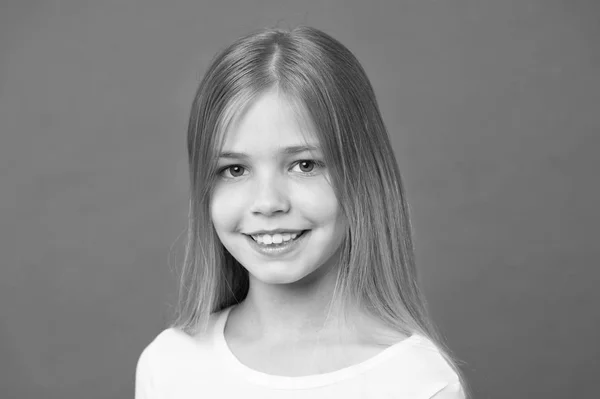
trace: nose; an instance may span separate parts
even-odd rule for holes
[[[251,212],[254,214],[261,214],[267,216],[271,216],[278,213],[288,213],[290,206],[290,202],[285,183],[283,182],[275,176],[265,176],[256,185],[251,203]]]

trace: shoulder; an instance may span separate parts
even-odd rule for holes
[[[178,332],[173,329],[167,329],[158,334],[143,350],[137,361],[135,377],[135,398],[140,399],[159,398],[157,386],[161,377],[161,365],[165,356],[168,352],[168,348],[172,346],[170,341],[177,340]]]
[[[138,360],[137,367],[137,373],[139,377],[141,373],[147,376],[161,374],[162,370],[171,368],[174,365],[182,362],[188,357],[193,356],[193,350],[198,348],[199,340],[176,328],[168,328],[159,333],[143,350]]]
[[[178,328],[174,327],[168,328],[160,332],[143,350],[138,361],[138,367],[158,371],[170,368],[190,362],[195,362],[204,361],[212,356],[213,342],[213,331],[215,323],[221,313],[211,314],[205,331],[196,333],[189,333]]]
[[[177,328],[168,328],[159,333],[145,348],[143,352],[148,352],[153,354],[153,356],[165,356],[171,353],[187,349],[201,340],[200,337],[190,335],[183,331]]]
[[[174,327],[168,328],[160,332],[144,349],[140,357],[140,361],[158,363],[163,365],[172,362],[180,363],[188,358],[196,360],[200,358],[208,356],[212,346],[213,330],[215,322],[221,313],[217,313],[210,316],[206,330],[202,332],[194,333],[189,333],[178,328]]]
[[[193,335],[177,328],[169,328],[162,331],[145,347],[139,357],[136,368],[136,381],[135,385],[136,399],[140,399],[164,397],[172,397],[174,392],[178,389],[186,389],[190,383],[196,381],[198,375],[208,375],[215,367],[215,353],[213,343],[212,331],[217,315],[212,314],[205,332]]]
[[[410,337],[407,343],[409,343],[409,349],[406,354],[411,358],[411,362],[415,367],[416,372],[436,379],[453,380],[459,378],[443,352],[438,345],[428,338],[421,335],[417,334]]]
[[[408,391],[404,393],[411,397],[445,399],[464,399],[458,375],[445,356],[443,351],[430,338],[416,334],[397,344],[398,352],[394,359],[393,367],[389,368],[390,372],[394,374],[396,379],[401,378],[405,383],[401,385]]]
[[[169,328],[157,335],[144,349],[139,357],[136,368],[135,387],[135,399],[142,399],[169,397],[167,393],[171,391],[170,385],[179,378],[180,372],[196,359],[207,357],[195,355],[198,347],[194,338],[182,331],[174,328]]]

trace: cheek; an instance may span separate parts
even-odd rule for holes
[[[334,192],[327,182],[321,182],[320,184],[312,186],[309,190],[305,187],[298,191],[294,197],[294,202],[299,209],[302,209],[302,213],[318,224],[329,224],[337,220],[340,216],[341,210]]]
[[[241,205],[239,199],[239,195],[229,192],[226,187],[215,188],[212,194],[210,204],[210,212],[211,218],[217,232],[225,230],[232,230],[236,226],[239,219]]]

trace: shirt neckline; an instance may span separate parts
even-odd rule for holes
[[[251,368],[242,363],[233,353],[226,341],[224,331],[230,312],[235,305],[223,310],[216,321],[213,336],[215,343],[215,348],[219,356],[224,362],[226,367],[243,378],[255,384],[276,389],[304,389],[328,385],[351,378],[373,368],[408,348],[413,341],[418,340],[419,336],[415,334],[403,340],[384,349],[372,357],[359,363],[333,371],[319,374],[314,374],[303,376],[283,376],[264,373]]]

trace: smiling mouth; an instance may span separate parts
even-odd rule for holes
[[[296,240],[303,236],[307,232],[311,230],[303,230],[299,233],[279,233],[271,235],[267,234],[255,235],[246,235],[258,244],[267,247],[272,247],[283,246]]]

